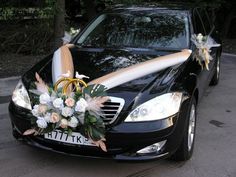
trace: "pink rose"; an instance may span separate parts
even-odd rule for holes
[[[47,106],[42,104],[41,103],[38,107],[38,113],[42,114],[46,113],[47,109]]]
[[[51,117],[50,121],[51,123],[55,123],[59,122],[60,118],[59,114],[58,114],[54,112],[52,113],[50,119]]]
[[[71,107],[73,107],[75,104],[75,100],[72,98],[67,98],[65,101],[66,106]]]

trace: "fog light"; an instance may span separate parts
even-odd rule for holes
[[[138,151],[137,150],[137,154],[143,154],[156,153],[161,150],[164,145],[165,145],[166,141],[166,140],[159,142],[146,147]]]

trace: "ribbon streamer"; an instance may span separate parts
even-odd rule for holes
[[[192,52],[191,50],[186,49],[180,52],[168,55],[155,58],[126,68],[116,71],[96,79],[88,83],[88,85],[95,84],[99,84],[103,85],[108,89],[115,87],[122,84],[144,76],[153,73],[160,71],[164,69],[184,62],[188,59]],[[64,45],[55,52],[53,57],[52,68],[52,73],[53,83],[55,84],[59,80],[62,78],[62,74],[66,73],[70,73],[69,74],[67,78],[73,78],[74,74],[74,69],[72,57],[69,48],[71,46]],[[64,87],[66,83],[61,82],[56,86],[59,87]]]
[[[103,85],[108,89],[110,89],[117,86],[122,84],[133,80],[144,76],[149,74],[157,72],[169,67],[185,62],[189,57],[191,55],[192,51],[186,49],[180,52],[168,55],[155,58],[151,60],[134,65],[111,73],[96,79],[88,83],[89,85],[94,84],[99,84]]]
[[[74,66],[72,57],[71,53],[69,49],[70,46],[71,48],[71,45],[64,45],[54,52],[52,63],[52,76],[53,84],[54,84],[63,77],[62,75],[66,73],[68,73],[68,78],[73,78],[74,74]],[[60,83],[59,87],[61,87],[66,83]]]

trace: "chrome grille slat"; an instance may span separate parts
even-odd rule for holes
[[[115,111],[116,113],[117,109],[101,109],[104,111],[110,111],[108,112]]]
[[[107,107],[115,107],[119,108],[119,105],[106,105],[102,108]]]
[[[108,115],[114,116],[114,114],[103,114],[101,115],[110,116]]]
[[[112,119],[108,118],[103,118],[104,121],[110,121]]]
[[[109,97],[110,99],[110,101],[104,103],[104,107],[100,108],[102,109],[102,114],[101,116],[104,121],[104,122],[106,125],[111,124],[116,120],[123,107],[125,102],[124,99],[116,97]]]
[[[116,112],[119,108],[119,107],[115,109],[114,108],[112,109],[101,109],[104,111],[111,111],[109,112],[114,111]]]

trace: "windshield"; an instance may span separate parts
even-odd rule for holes
[[[125,13],[109,13],[100,15],[87,29],[80,37],[77,41],[77,44],[84,47],[121,47],[144,48],[153,48],[182,49],[188,47],[189,34],[188,21],[186,13],[180,13],[180,11],[170,11],[166,10],[161,12],[151,11],[141,11]]]

